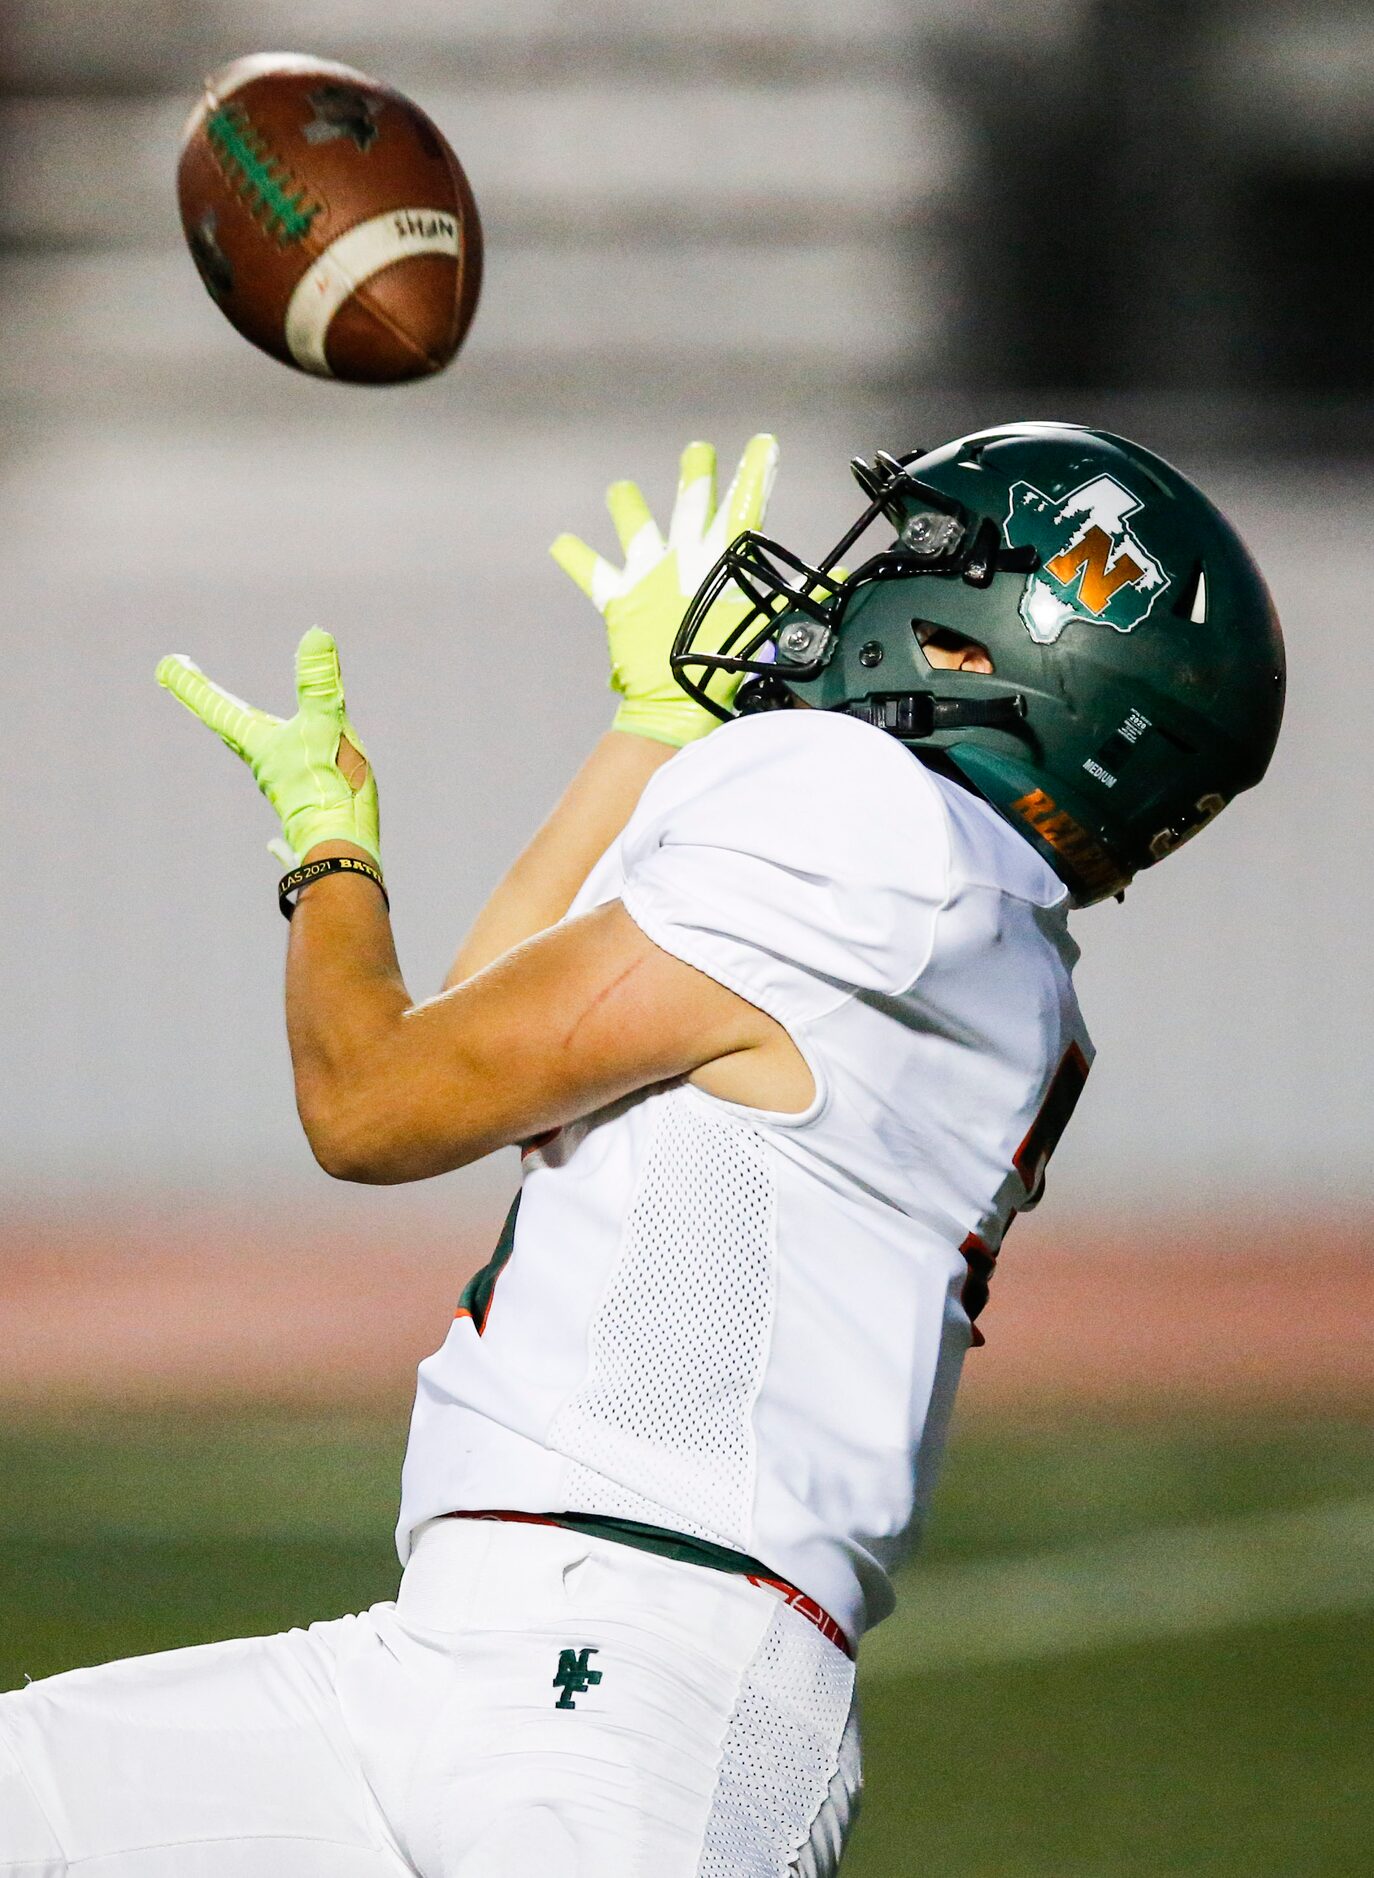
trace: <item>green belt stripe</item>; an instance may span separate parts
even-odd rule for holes
[[[679,1561],[733,1574],[771,1578],[776,1575],[759,1560],[708,1541],[640,1522],[596,1515],[560,1514],[543,1516],[553,1524],[583,1535],[604,1538]]]

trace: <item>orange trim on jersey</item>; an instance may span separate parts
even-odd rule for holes
[[[984,1347],[987,1338],[974,1321],[987,1302],[988,1285],[997,1261],[998,1253],[987,1246],[978,1234],[970,1232],[958,1249],[966,1261],[966,1274],[960,1289],[960,1302],[969,1317],[971,1334],[971,1348]],[[975,1259],[981,1266],[980,1270],[974,1263]],[[971,1285],[974,1295],[969,1295]]]
[[[1030,1198],[1036,1197],[1047,1165],[1069,1121],[1089,1074],[1090,1066],[1081,1047],[1073,1040],[1062,1057],[1031,1126],[1013,1158],[1013,1167]]]

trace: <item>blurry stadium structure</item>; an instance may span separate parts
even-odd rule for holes
[[[784,442],[775,531],[804,549],[830,541],[853,509],[846,457],[1037,413],[1113,424],[1178,457],[1232,512],[1272,579],[1295,664],[1290,721],[1270,780],[1192,850],[1082,922],[1084,1000],[1102,1060],[1051,1178],[1054,1207],[1145,1231],[1156,1214],[1350,1216],[1371,1198],[1374,880],[1367,844],[1374,543],[1366,462],[1374,410],[1374,17],[1357,0],[1262,4],[1062,0],[735,0],[670,9],[646,0],[290,0],[8,0],[0,113],[0,572],[5,690],[4,1187],[11,1222],[171,1206],[384,1222],[401,1200],[327,1193],[295,1128],[277,1000],[281,943],[261,810],[236,770],[151,684],[156,655],[181,648],[254,702],[284,704],[295,635],[316,619],[339,631],[355,714],[378,761],[397,926],[413,988],[431,987],[479,899],[607,717],[597,622],[543,552],[560,527],[595,533],[603,484],[631,473],[662,503],[680,442],[703,433],[732,454],[752,428],[775,427]],[[180,244],[172,186],[177,131],[203,71],[240,52],[284,45],[347,59],[406,87],[444,125],[471,175],[487,225],[490,275],[471,342],[449,375],[416,391],[359,394],[302,380],[250,351],[214,313]],[[438,1219],[494,1210],[506,1165],[406,1198]],[[210,1041],[193,1045],[189,1017],[210,1012]]]
[[[7,306],[31,325],[30,345],[7,349],[6,387],[54,394],[41,360],[61,346],[68,396],[123,390],[143,404],[150,358],[203,409],[208,375],[234,405],[253,392],[191,295],[173,242],[166,159],[197,75],[234,50],[284,44],[339,53],[412,89],[451,132],[479,180],[498,261],[475,399],[507,409],[575,391],[600,406],[634,363],[652,369],[658,403],[724,371],[756,398],[762,386],[827,384],[833,394],[983,390],[1134,393],[1192,399],[1260,436],[1287,399],[1318,397],[1330,407],[1303,441],[1360,440],[1374,388],[1374,246],[1361,236],[1374,220],[1374,18],[1360,0],[981,0],[743,1],[670,9],[635,0],[564,6],[553,0],[409,0],[392,7],[342,0],[9,0],[4,240],[31,263],[17,274]]]

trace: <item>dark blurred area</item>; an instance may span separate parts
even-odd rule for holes
[[[1157,429],[1231,445],[1364,452],[1374,393],[1374,14],[1361,0],[992,0],[956,7],[948,0],[859,0],[842,10],[764,0],[694,7],[678,18],[639,0],[607,0],[570,11],[543,0],[451,8],[426,0],[387,11],[348,0],[103,0],[8,0],[2,44],[0,251],[31,263],[5,298],[12,341],[27,318],[78,344],[84,329],[53,298],[79,301],[112,273],[72,263],[173,242],[165,141],[202,70],[237,52],[284,40],[370,65],[430,95],[460,92],[477,105],[468,155],[496,193],[488,212],[498,246],[574,248],[612,238],[653,251],[681,243],[734,254],[743,300],[760,258],[839,244],[855,266],[909,263],[876,331],[837,300],[825,345],[831,378],[891,406],[917,397],[956,420],[971,399],[1051,394],[1076,410],[1130,413],[1146,400]],[[805,364],[778,308],[762,303],[759,319],[722,320],[717,350],[733,362],[766,351],[771,316],[779,371]],[[773,188],[728,108],[732,93],[781,156],[782,187]],[[593,344],[560,386],[594,402],[607,360]],[[4,389],[28,402],[40,363],[23,331]],[[485,135],[496,95],[522,100],[504,125],[523,150]],[[600,109],[625,90],[640,91],[632,125],[618,128]],[[539,151],[560,171],[559,201],[540,200]],[[636,191],[626,173],[642,158],[661,186]],[[45,254],[59,273],[45,284],[31,264]],[[657,165],[650,150],[656,118],[666,133]],[[697,135],[675,119],[701,103]]]
[[[1096,0],[1080,9],[1065,36],[1044,44],[961,32],[946,55],[950,96],[963,99],[976,127],[973,205],[963,246],[968,318],[956,355],[965,381],[996,389],[1149,395],[1224,417],[1232,435],[1304,448],[1367,449],[1374,384],[1374,13],[1354,0],[1309,0],[1305,5],[1222,0],[1203,9],[1185,0]]]

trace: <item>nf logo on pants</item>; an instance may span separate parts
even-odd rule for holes
[[[589,1668],[589,1657],[599,1652],[593,1648],[584,1648],[579,1651],[570,1648],[560,1651],[557,1672],[551,1684],[563,1692],[554,1706],[561,1709],[575,1709],[574,1696],[584,1694],[593,1686],[602,1682],[602,1672]]]

